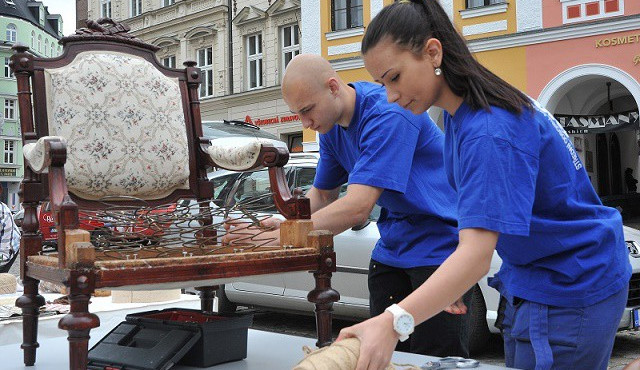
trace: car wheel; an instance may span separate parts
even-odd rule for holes
[[[237,305],[229,300],[226,295],[224,288],[224,285],[220,285],[216,291],[218,313],[233,313],[237,310]]]
[[[486,307],[483,295],[480,287],[476,284],[473,289],[472,296],[471,310],[469,326],[469,346],[471,355],[476,355],[481,353],[485,350],[487,345],[490,341],[491,334],[488,327],[486,317]]]

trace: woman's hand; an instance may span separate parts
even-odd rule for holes
[[[336,341],[353,337],[360,339],[360,352],[357,365],[356,370],[384,370],[389,366],[393,352],[398,341],[398,336],[393,327],[393,317],[391,313],[385,312],[377,316],[356,325],[342,329]]]

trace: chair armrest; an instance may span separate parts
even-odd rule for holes
[[[23,147],[23,152],[26,162],[33,171],[37,173],[46,173],[51,161],[49,147],[49,143],[55,141],[62,142],[66,147],[66,140],[64,137],[56,136],[46,136],[39,139],[37,142],[25,144]]]
[[[275,147],[268,141],[257,138],[252,138],[238,137],[236,138],[219,138],[210,140],[210,145],[204,145],[202,148],[213,166],[234,171],[245,171],[255,169],[261,166],[282,166],[287,163],[289,155],[286,148]],[[201,142],[207,143],[209,140],[202,138]]]
[[[65,138],[57,136],[40,137],[37,142],[26,143],[23,148],[24,156],[28,165],[36,173],[48,173],[49,195],[52,213],[58,233],[58,252],[59,268],[67,268],[67,262],[66,249],[68,232],[76,230],[79,226],[78,207],[69,195],[67,185],[64,167],[67,156],[67,142]],[[88,241],[88,235],[85,239],[74,241]],[[80,230],[80,234],[86,234],[85,230]],[[74,261],[72,255],[70,261]]]

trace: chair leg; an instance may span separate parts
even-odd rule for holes
[[[195,290],[199,291],[199,295],[201,302],[201,310],[206,313],[213,313],[213,301],[215,296],[215,292],[219,286],[207,286],[205,287],[194,287]]]
[[[23,322],[23,342],[21,346],[23,350],[25,366],[34,366],[36,358],[36,350],[39,346],[37,339],[39,308],[45,304],[45,298],[38,294],[38,289],[39,281],[30,277],[26,277],[23,281],[24,290],[23,295],[16,300],[16,306],[22,308]]]
[[[316,284],[315,289],[310,292],[307,297],[310,302],[315,303],[316,322],[318,341],[315,346],[322,347],[330,345],[332,341],[332,309],[333,303],[339,300],[340,296],[338,292],[331,288],[331,278],[332,274],[329,272],[313,272]]]
[[[68,340],[69,344],[70,370],[85,370],[87,366],[89,333],[91,329],[98,327],[100,323],[98,316],[88,312],[88,306],[91,295],[74,293],[73,287],[71,287],[69,296],[70,306],[70,313],[64,316],[59,322],[58,327],[69,332]]]

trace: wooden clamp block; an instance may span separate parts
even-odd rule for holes
[[[314,230],[308,233],[308,247],[312,248],[322,253],[328,253],[333,252],[333,235],[330,231],[326,230]]]
[[[68,268],[73,269],[77,267],[89,267],[93,265],[95,261],[95,248],[90,242],[90,235],[88,231],[80,229],[74,229],[70,230],[65,230],[65,267]]]
[[[281,223],[280,228],[280,242],[281,246],[308,247],[307,235],[313,230],[313,222],[310,220],[302,220],[298,219],[296,220],[287,220]]]

